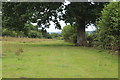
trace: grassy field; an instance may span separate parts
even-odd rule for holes
[[[19,38],[20,39],[14,38],[4,38],[3,45],[3,55],[2,59],[3,63],[2,65],[3,69],[3,73],[2,74],[3,78],[18,78],[22,77],[33,78],[117,78],[118,76],[118,57],[115,55],[107,54],[107,52],[105,51],[101,51],[93,48],[85,47],[76,47],[69,43],[67,43],[61,40],[55,40],[39,39]]]

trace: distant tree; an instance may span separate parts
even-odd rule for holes
[[[62,35],[58,33],[52,33],[49,35],[53,38],[51,39],[61,39],[62,37]]]
[[[38,31],[41,32],[43,37],[44,38],[51,39],[52,38],[45,28],[43,28]]]
[[[40,32],[32,30],[30,30],[29,34],[28,32],[28,37],[33,38],[42,38],[42,34]]]
[[[31,24],[27,24],[27,22],[23,28],[24,35],[26,36],[26,37],[30,35],[31,31],[33,32],[37,32],[37,34],[40,33],[42,33],[38,31],[38,27]],[[39,35],[39,37],[40,37],[40,36]]]

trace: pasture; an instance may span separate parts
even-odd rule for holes
[[[118,76],[118,57],[115,55],[108,54],[108,52],[107,51],[99,50],[94,48],[86,47],[81,47],[73,46],[73,44],[65,42],[61,40],[44,39],[40,39],[20,38],[12,38],[8,37],[10,38],[3,38],[2,49],[2,73],[2,77],[5,78],[18,78],[22,77],[31,78],[117,78]]]

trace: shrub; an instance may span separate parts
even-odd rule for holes
[[[3,28],[2,32],[2,36],[7,36],[16,37],[18,35],[16,31],[10,30],[6,28]]]
[[[62,35],[64,40],[68,42],[76,43],[77,37],[76,33],[76,29],[72,26],[70,25],[68,25],[64,27],[62,31]]]
[[[57,39],[61,40],[62,39],[62,35],[58,33],[51,33],[50,35],[52,39]]]
[[[87,34],[87,46],[89,47],[93,47],[94,45],[95,33],[90,33],[92,34]]]
[[[28,33],[28,37],[33,38],[42,38],[42,34],[41,33],[37,31],[32,30]]]
[[[96,39],[97,40],[96,44],[97,43],[98,46],[99,44],[99,47],[106,49],[111,49],[115,51],[116,50],[120,50],[120,35],[119,37],[120,33],[120,25],[118,23],[120,19],[120,18],[118,14],[119,14],[120,7],[117,5],[120,4],[120,2],[112,2],[110,3],[104,7],[103,12],[102,10],[102,14],[98,22],[97,21],[98,31],[98,35]]]

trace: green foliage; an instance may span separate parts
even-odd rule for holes
[[[62,39],[62,35],[58,33],[52,33],[49,35],[53,38],[51,39],[57,39],[61,40]]]
[[[62,31],[62,35],[64,40],[68,42],[76,43],[77,36],[76,31],[76,30],[73,26],[69,25],[68,25],[64,27]]]
[[[77,37],[76,28],[71,26],[72,25],[68,25],[64,27],[62,31],[62,35],[64,40],[68,42],[76,43]],[[87,31],[86,34],[87,46],[92,47],[94,44],[94,40],[96,37],[95,32],[91,33],[92,34],[87,34]]]
[[[100,19],[97,23],[98,28],[98,32],[97,36],[98,35],[96,39],[98,44],[99,44],[99,47],[101,47],[105,49],[119,50],[120,48],[120,24],[118,23],[120,20],[120,16],[118,15],[119,13],[120,8],[119,6],[120,2],[112,2],[110,3],[104,7],[103,12],[102,10],[102,15]]]
[[[43,37],[43,38],[50,39],[51,39],[51,38],[50,34],[46,31],[47,30],[43,28],[40,30],[38,31],[41,32],[41,33]]]
[[[25,36],[32,38],[42,38],[42,32],[38,30],[38,27],[36,26],[31,25],[33,24],[25,24],[24,28],[24,32]]]
[[[96,36],[96,32],[94,32],[90,34],[86,34],[87,40],[87,46],[89,47],[93,47],[94,45],[95,40]]]
[[[28,37],[33,38],[42,38],[42,34],[40,32],[32,30],[30,30],[29,34],[28,32]]]
[[[22,31],[25,23],[26,23],[30,15],[30,11],[28,14],[27,10],[28,6],[26,5],[30,5],[28,3],[24,4],[25,3],[19,3],[15,2],[11,3],[7,2],[5,4],[5,1],[2,5],[2,21],[3,25],[1,25],[5,28],[8,28],[12,30],[18,31]]]
[[[25,30],[21,31],[15,31],[7,28],[3,28],[2,32],[2,36],[6,36],[17,37],[23,37],[36,38],[42,38],[43,37],[42,32],[37,29],[37,26],[33,26],[32,24],[24,24],[26,25],[22,28]]]
[[[76,22],[75,25],[75,27],[80,27],[79,24],[80,26],[80,22],[81,24],[83,20],[85,23],[85,25],[93,23],[95,23],[97,17],[100,16],[99,14],[102,9],[104,4],[105,4],[107,3],[103,3],[97,2],[93,4],[92,3],[80,2],[74,2],[72,3],[68,5],[67,4],[65,8],[66,12],[63,16],[63,18],[65,21],[66,22],[70,22],[68,23],[74,24],[74,22]]]
[[[18,34],[14,31],[12,31],[6,28],[3,28],[2,31],[2,35],[4,36],[8,36],[17,37]]]
[[[23,31],[17,31],[18,35],[16,36],[20,37],[24,37],[25,36]]]
[[[12,29],[15,29],[16,31],[19,30],[17,31],[22,31],[25,29],[23,28],[25,23],[27,23],[34,22],[34,23],[38,22],[38,26],[41,27],[43,24],[45,27],[49,27],[50,23],[50,19],[51,20],[56,23],[56,27],[59,28],[60,28],[60,26],[57,19],[57,12],[58,14],[57,10],[61,5],[63,3],[56,3],[58,2],[54,3],[55,2],[48,3],[50,2],[46,3],[47,2],[40,3],[32,2],[34,3],[26,2],[27,3],[23,2],[14,2],[10,3],[8,2],[4,2],[2,8],[2,14],[3,12],[2,19],[3,27],[8,27]],[[52,17],[54,16],[55,18],[53,19]],[[38,20],[39,18],[39,22]]]

